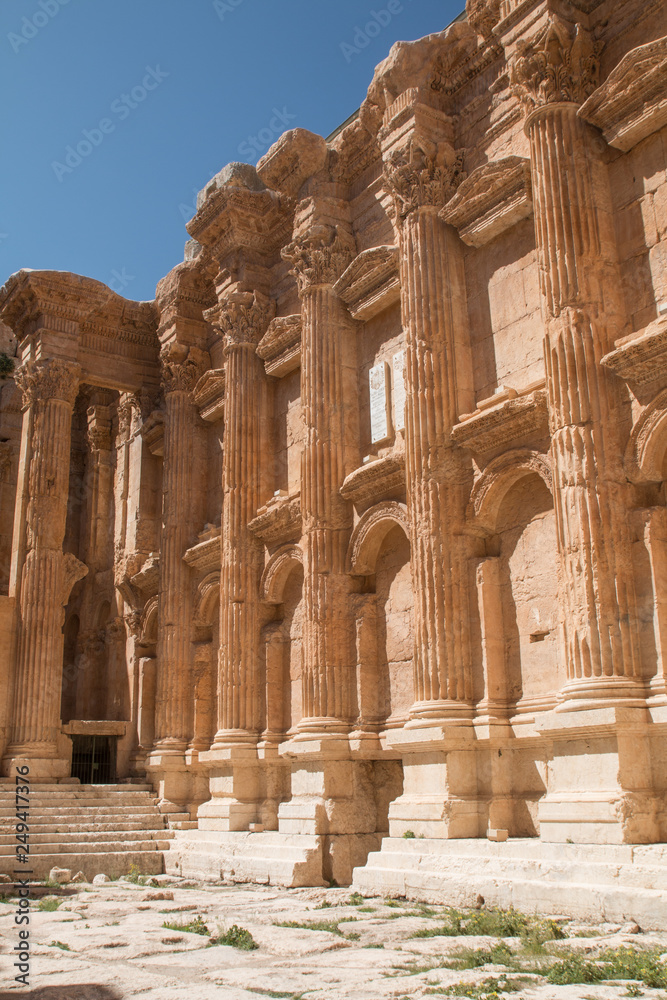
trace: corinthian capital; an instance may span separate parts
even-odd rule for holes
[[[249,345],[255,348],[266,331],[267,327],[275,312],[275,301],[258,291],[237,291],[227,295],[208,315],[212,323],[223,334],[225,347],[244,345]]]
[[[282,258],[292,264],[291,272],[296,278],[300,294],[312,286],[334,284],[356,255],[356,248],[353,236],[339,226],[323,225],[314,225],[304,234],[282,250]]]
[[[579,23],[572,26],[553,13],[545,26],[532,41],[518,40],[516,53],[510,61],[510,82],[512,91],[521,101],[528,111],[556,102],[567,102],[582,103],[597,88],[599,68],[598,50],[587,30]]]
[[[393,196],[397,218],[402,219],[417,209],[428,206],[441,209],[454,194],[459,184],[466,176],[462,169],[463,161],[463,151],[458,152],[448,143],[436,143],[420,138],[412,138],[407,146],[390,152],[384,162],[385,184]]]
[[[189,347],[176,343],[162,347],[160,354],[162,386],[165,394],[178,391],[191,392],[200,378],[209,366],[209,357],[207,353],[195,347]]]
[[[26,361],[14,371],[14,378],[22,393],[23,407],[26,408],[40,400],[54,399],[63,401],[73,407],[78,392],[81,368],[78,364],[54,359],[42,362]]]

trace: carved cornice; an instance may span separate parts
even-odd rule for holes
[[[640,141],[667,124],[667,36],[629,51],[610,74],[606,81],[592,94],[579,110],[580,116],[592,124],[600,128],[609,144],[624,151],[629,150]]]
[[[321,225],[314,225],[282,250],[282,257],[292,265],[290,273],[295,276],[300,294],[313,286],[333,285],[349,264],[356,251],[354,237],[341,226]]]
[[[211,362],[207,353],[193,346],[189,348],[176,342],[163,347],[160,353],[161,373],[161,383],[165,394],[176,392],[191,392]]]
[[[356,257],[334,285],[334,289],[348,307],[353,318],[359,320],[368,320],[379,314],[395,302],[400,301],[399,256],[398,248],[391,246],[382,246],[363,251]]]
[[[222,418],[224,409],[225,387],[225,368],[221,369],[212,369],[204,373],[197,383],[193,391],[193,400],[199,408],[202,419],[208,422],[214,422]]]
[[[384,161],[385,184],[393,197],[397,218],[401,220],[420,208],[427,207],[441,209],[454,194],[458,186],[466,176],[463,170],[463,152],[455,150],[448,142],[434,143],[415,136],[410,139],[406,147],[390,151]]]
[[[477,168],[462,182],[454,196],[440,213],[442,219],[457,228],[462,239],[467,245],[481,247],[523,219],[529,217],[533,212],[530,161],[515,155],[496,161],[491,161]]]
[[[376,134],[370,132],[362,120],[357,119],[346,127],[337,138],[334,145],[334,156],[331,168],[333,177],[346,183],[351,184],[372,165],[381,162],[381,151]]]
[[[14,370],[14,378],[22,394],[24,409],[41,400],[55,399],[65,402],[73,408],[78,392],[81,373],[81,366],[75,363],[55,359],[37,362],[28,360]]]
[[[199,534],[200,541],[185,552],[183,559],[189,566],[201,573],[207,573],[221,568],[221,526],[214,526]]]
[[[159,585],[159,553],[151,553],[145,561],[138,572],[131,576],[130,581],[133,587],[140,591],[145,598],[157,594]]]
[[[569,102],[580,104],[590,96],[597,86],[599,67],[598,50],[588,31],[579,23],[573,25],[551,13],[546,24],[531,41],[519,39],[517,43],[517,51],[510,61],[509,70],[511,90],[520,100],[528,112],[552,103]]]
[[[191,236],[200,243],[221,267],[225,266],[230,255],[242,251],[270,265],[291,234],[293,204],[291,199],[268,190],[257,176],[254,168],[244,164],[231,164],[211,180],[198,199],[198,211],[186,227]]]
[[[158,283],[156,294],[157,305],[159,309],[161,334],[178,320],[183,320],[191,324],[203,323],[203,312],[215,305],[216,299],[214,285],[196,262],[182,262]]]
[[[641,385],[665,378],[667,374],[667,315],[658,318],[644,329],[616,342],[615,349],[601,359],[601,364],[624,379]]]
[[[545,388],[539,388],[519,396],[515,390],[505,390],[497,399],[493,397],[471,414],[465,415],[452,431],[452,437],[455,442],[480,456],[484,456],[500,448],[504,448],[511,444],[520,444],[537,436],[548,435],[547,395]]]
[[[300,313],[288,316],[274,318],[269,325],[267,331],[257,347],[257,354],[265,363],[266,373],[274,377],[283,377],[301,366],[301,346],[302,322]]]
[[[467,20],[471,27],[479,34],[486,38],[490,37],[493,29],[500,19],[500,0],[466,0],[466,10]]]
[[[293,496],[282,495],[273,498],[270,502],[259,509],[258,514],[248,525],[251,532],[268,546],[284,543],[298,539],[302,533],[302,519],[299,495]]]
[[[223,336],[226,349],[232,346],[249,346],[255,349],[275,311],[275,301],[258,291],[254,291],[236,291],[229,294],[213,309],[206,314],[208,319]]]
[[[361,466],[347,476],[340,489],[340,494],[346,499],[357,505],[362,505],[370,501],[383,499],[400,491],[405,488],[405,467],[403,461],[389,455]]]
[[[72,553],[67,553],[63,555],[63,571],[61,601],[63,611],[69,600],[72,590],[76,583],[85,577],[89,571],[88,567],[82,562]]]
[[[296,196],[305,181],[324,167],[328,153],[327,145],[324,138],[305,129],[298,128],[286,131],[259,161],[256,168],[259,179],[270,189],[284,193],[290,196]]]

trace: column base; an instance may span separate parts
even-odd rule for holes
[[[603,676],[595,678],[575,679],[568,682],[562,690],[559,703],[555,709],[556,714],[609,708],[610,704],[617,708],[636,708],[645,706],[647,693],[643,683],[632,678]]]
[[[645,709],[616,706],[596,710],[548,713],[537,723],[542,736],[553,741],[552,759],[549,765],[547,793],[539,803],[538,814],[541,840],[558,843],[604,844],[646,844],[659,842],[667,829],[667,805],[659,789],[654,786],[650,742],[655,733]]]
[[[28,771],[23,776],[29,783],[38,782],[56,782],[70,777],[71,769],[71,760],[54,757],[38,757],[19,752],[14,753],[10,746],[2,760],[2,771],[3,775],[13,780],[17,775],[17,769],[27,767]]]
[[[388,733],[387,741],[392,750],[400,750],[403,763],[403,793],[389,805],[389,833],[392,838],[408,837],[445,839],[477,837],[483,834],[482,828],[485,824],[486,803],[479,800],[477,793],[477,765],[473,727],[463,722],[456,726],[403,729]]]
[[[158,794],[158,806],[161,812],[167,814],[189,812],[188,806],[192,798],[192,782],[184,753],[171,752],[163,755],[159,750],[153,750],[146,758],[145,769]]]
[[[249,831],[251,824],[259,823],[259,806],[261,795],[258,755],[256,745],[238,743],[221,747],[214,745],[209,751],[199,754],[199,761],[208,769],[210,798],[199,807],[198,816],[199,829],[226,832]]]

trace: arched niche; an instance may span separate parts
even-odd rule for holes
[[[203,578],[198,585],[194,604],[193,621],[194,656],[193,675],[193,727],[190,745],[192,750],[204,751],[209,749],[215,732],[217,717],[216,713],[217,671],[219,634],[220,572],[212,572]]]
[[[283,592],[290,574],[298,567],[302,567],[303,561],[303,553],[299,545],[285,545],[275,552],[268,562],[263,572],[260,584],[260,593],[262,601],[275,605],[283,603]]]
[[[395,501],[385,501],[367,510],[361,517],[352,534],[347,555],[347,573],[356,576],[368,576],[374,574],[379,551],[388,533],[398,526],[405,534],[408,541],[410,536],[408,515],[406,505]]]
[[[350,541],[347,557],[347,571],[353,576],[367,578],[364,593],[355,596],[356,620],[357,684],[361,726],[383,727],[387,724],[398,726],[406,720],[414,698],[413,655],[413,593],[410,560],[409,522],[406,505],[393,501],[387,501],[376,505],[365,512],[356,526]]]
[[[666,478],[667,466],[667,388],[656,396],[642,411],[632,430],[626,451],[625,460],[627,474],[631,481],[661,482]]]
[[[533,474],[542,479],[549,493],[553,494],[553,478],[550,458],[541,452],[525,449],[514,449],[496,458],[487,465],[482,475],[476,482],[471,493],[470,512],[477,526],[485,533],[491,534],[495,533],[499,515],[504,499],[515,484],[525,477]]]

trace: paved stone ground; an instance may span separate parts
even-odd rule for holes
[[[350,889],[312,889],[284,890],[263,886],[210,886],[159,877],[157,886],[138,886],[121,880],[100,886],[78,886],[54,911],[40,910],[34,902],[31,926],[32,959],[31,992],[11,983],[11,950],[17,939],[14,922],[15,902],[0,903],[0,943],[2,955],[1,998],[29,997],[33,1000],[113,1000],[135,996],[155,1000],[253,1000],[264,997],[312,1000],[397,1000],[446,995],[441,991],[457,983],[480,984],[484,979],[502,980],[506,970],[496,964],[459,972],[442,966],[463,949],[488,949],[498,944],[498,938],[472,936],[412,938],[413,933],[442,925],[447,915],[442,906],[427,908],[406,900],[350,899]],[[655,948],[667,953],[667,930],[663,933],[630,933],[616,925],[587,926],[562,922],[568,939],[546,943],[549,953],[569,948],[595,959],[601,948]],[[616,984],[554,986],[535,975],[508,995],[519,1000],[605,1000],[626,996],[667,997],[666,990]],[[163,922],[189,922],[200,915],[213,938],[235,923],[249,930],[260,947],[250,952],[210,942],[208,935],[164,928]],[[550,960],[526,956],[519,938],[503,940],[527,964]],[[283,921],[332,924],[330,931],[276,926]],[[490,985],[479,989],[475,996],[506,997]]]

